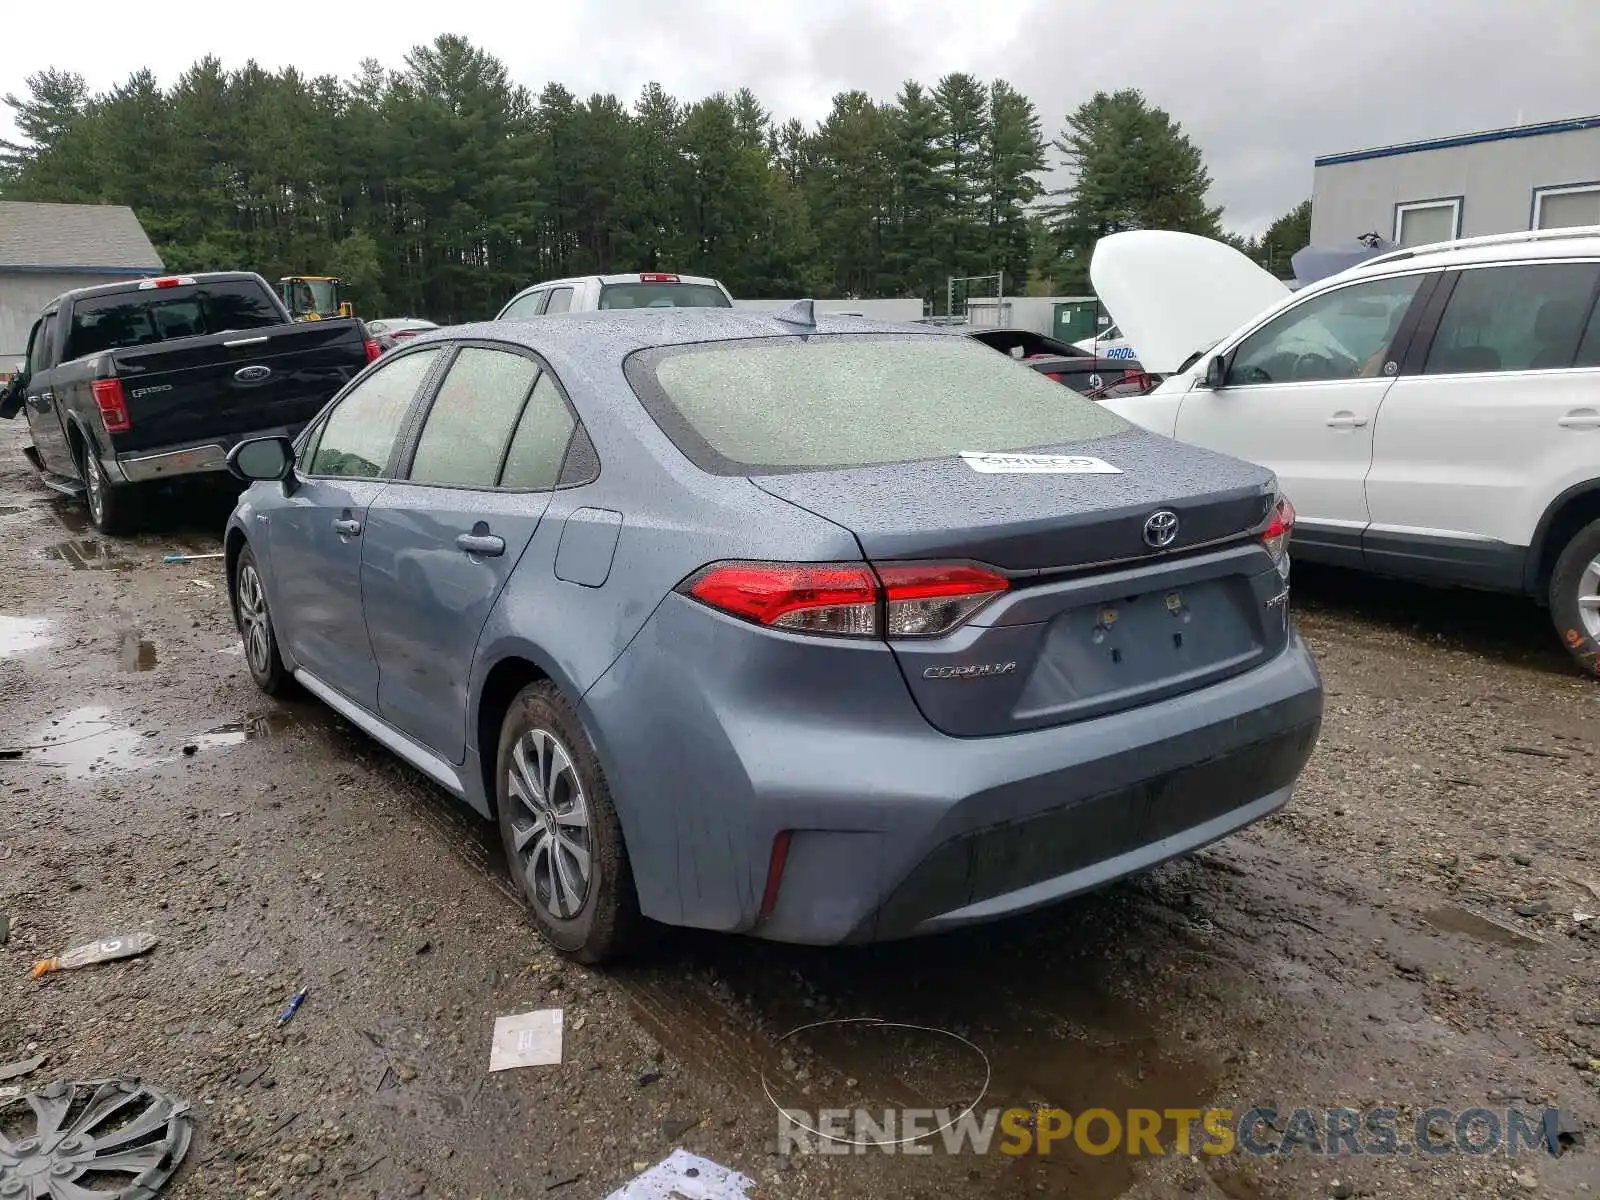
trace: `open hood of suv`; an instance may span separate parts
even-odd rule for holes
[[[1145,371],[1163,375],[1174,374],[1191,355],[1204,350],[1290,294],[1289,287],[1225,243],[1195,235],[1170,231],[1132,231],[1105,236],[1095,246],[1090,265],[1090,281],[1097,296],[1134,348]]]

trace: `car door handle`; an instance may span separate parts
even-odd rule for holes
[[[505,550],[505,542],[501,537],[490,534],[477,534],[469,533],[459,535],[456,540],[457,547],[467,553],[491,557],[501,556]]]
[[[343,536],[357,536],[361,533],[362,525],[360,521],[352,518],[342,518],[334,520],[333,525],[336,532]]]
[[[1557,421],[1560,427],[1572,429],[1589,429],[1600,428],[1600,411],[1590,408],[1581,408],[1569,412]]]
[[[1326,425],[1332,428],[1357,428],[1367,425],[1367,418],[1358,416],[1349,412],[1339,412],[1327,418]]]

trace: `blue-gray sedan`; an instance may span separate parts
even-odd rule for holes
[[[936,330],[817,315],[804,306],[780,317],[711,309],[584,314],[451,328],[412,339],[355,378],[295,439],[257,439],[234,449],[233,470],[250,481],[225,531],[230,593],[254,680],[271,695],[297,683],[488,818],[498,821],[513,874],[541,931],[561,950],[590,962],[621,952],[653,921],[816,944],[918,935],[1038,907],[1195,849],[1282,807],[1314,745],[1323,713],[1320,678],[1287,613],[1291,508],[1267,470],[1150,434],[984,346]]]

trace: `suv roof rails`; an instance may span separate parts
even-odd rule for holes
[[[1548,241],[1600,238],[1600,225],[1531,230],[1456,239],[1393,251],[1365,260],[1358,265],[1362,268],[1424,255],[1436,254],[1460,249]]]

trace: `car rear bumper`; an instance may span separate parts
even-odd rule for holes
[[[304,426],[290,425],[255,431],[233,438],[214,440],[151,451],[147,450],[118,454],[115,459],[115,469],[127,483],[143,483],[181,476],[223,471],[227,469],[227,454],[237,442],[254,438],[276,436],[293,437]]]
[[[918,712],[887,648],[858,642],[833,649],[814,639],[763,634],[672,596],[585,699],[581,709],[601,755],[622,822],[643,911],[656,920],[793,942],[831,944],[915,936],[1036,908],[1157,864],[1240,829],[1283,806],[1315,744],[1324,707],[1319,672],[1297,633],[1278,656],[1239,676],[1135,709],[1026,733],[963,739],[940,734]],[[786,834],[787,852],[774,906],[762,915],[775,839]]]

